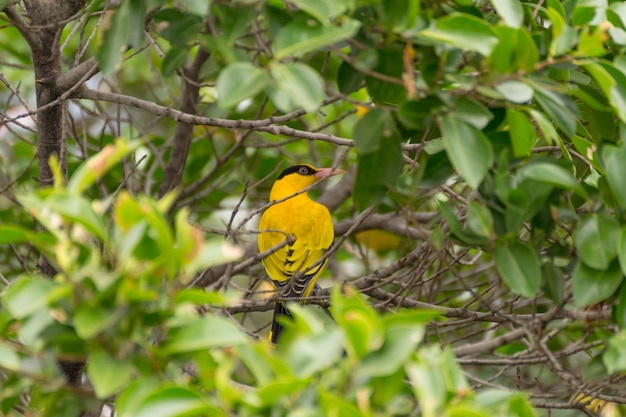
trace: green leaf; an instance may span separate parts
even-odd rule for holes
[[[380,318],[373,309],[356,290],[348,287],[343,295],[337,287],[333,291],[332,296],[331,311],[335,319],[344,332],[348,342],[348,353],[355,356],[360,359],[364,357],[372,351],[379,349],[383,342],[384,334],[384,329]]]
[[[218,104],[223,108],[228,109],[239,104],[245,99],[253,97],[267,86],[267,80],[265,72],[251,63],[247,62],[236,62],[225,67],[220,73],[216,81],[218,97]]]
[[[453,110],[454,117],[474,126],[479,129],[483,129],[493,118],[493,114],[482,104],[476,100],[466,97],[459,97],[454,101]]]
[[[202,31],[203,17],[197,15],[193,13],[186,13],[174,8],[166,8],[157,11],[152,17],[153,21],[158,23],[157,27],[159,34],[169,41],[173,47],[180,47],[185,49],[189,41],[196,35]]]
[[[620,332],[614,335],[609,339],[607,348],[606,349],[602,356],[602,360],[609,374],[611,375],[617,372],[622,372],[626,370],[626,332],[623,328]]]
[[[122,417],[130,416],[135,417],[177,417],[200,416],[213,416],[218,417],[226,415],[223,411],[210,405],[206,396],[203,396],[187,388],[178,386],[164,385],[156,388],[145,383],[144,385],[132,386],[130,392],[124,392],[122,399],[118,405],[117,413]]]
[[[622,143],[619,147],[608,144],[603,146],[601,154],[606,176],[605,177],[609,185],[617,202],[622,209],[626,209],[626,144]]]
[[[101,216],[96,213],[92,207],[91,203],[87,199],[80,196],[58,192],[50,195],[46,201],[47,205],[52,211],[61,215],[69,220],[81,224],[88,231],[103,241],[107,239],[107,229]]]
[[[277,85],[279,91],[287,100],[281,103],[274,101],[275,105],[285,112],[293,110],[299,106],[308,112],[314,112],[321,106],[324,96],[324,83],[319,73],[307,65],[300,63],[293,63],[285,64],[274,62],[270,68],[271,74]]]
[[[334,390],[330,392],[322,388],[325,388],[320,385],[317,389],[319,393],[319,404],[324,416],[358,417],[364,417],[368,414],[362,414],[353,401],[348,401],[345,397]],[[311,417],[318,415],[314,414]]]
[[[443,133],[444,145],[447,154],[456,170],[472,188],[477,188],[485,177],[488,171],[493,164],[493,149],[491,144],[483,132],[478,129],[474,126],[463,121],[452,115],[444,115],[440,121],[440,127]]]
[[[325,25],[319,22],[304,17],[295,19],[282,27],[277,34],[274,42],[275,54],[274,59],[279,60],[293,56],[301,56],[309,52],[335,44],[355,35],[361,26],[360,22],[354,19],[344,18],[336,22],[336,25]]]
[[[600,214],[595,213],[584,218],[575,231],[574,236],[578,254],[583,263],[591,268],[601,270],[607,269],[609,265],[615,258],[617,254],[618,243],[620,231],[619,224],[615,218]]]
[[[30,231],[22,229],[21,227],[10,225],[0,225],[0,244],[10,244],[21,243],[30,241],[32,233]]]
[[[617,255],[621,269],[626,277],[626,228],[622,228],[619,236],[617,242]],[[626,301],[624,305],[626,308]]]
[[[530,245],[519,242],[516,242],[509,246],[502,245],[496,246],[494,253],[494,257],[497,269],[500,275],[509,288],[515,293],[527,297],[532,297],[536,295],[539,290],[541,283],[541,269],[540,260],[536,250]]]
[[[394,132],[391,136],[382,141],[378,151],[359,155],[359,158],[354,188],[354,198],[359,210],[363,210],[381,201],[389,190],[395,189],[402,170],[402,159],[401,140],[398,134]]]
[[[489,243],[489,239],[484,236],[475,234],[470,231],[466,231],[448,205],[440,201],[439,206],[439,210],[449,227],[454,237],[455,237],[461,242],[467,245],[474,246],[482,246]]]
[[[130,28],[132,27],[131,16],[129,9],[130,1],[128,1],[114,14],[110,21],[110,27],[104,31],[96,56],[98,62],[98,66],[101,72],[106,76],[112,74],[117,67],[127,47],[127,43],[130,36]],[[144,26],[142,22],[141,27]]]
[[[490,237],[494,234],[494,230],[493,217],[490,210],[485,206],[473,200],[467,207],[466,226],[470,232],[472,232],[479,236]]]
[[[559,305],[563,304],[565,291],[565,282],[564,275],[560,268],[556,266],[553,262],[549,262],[542,265],[543,289],[547,297],[551,299],[555,304]]]
[[[538,111],[534,109],[529,109],[530,116],[534,119],[542,133],[544,137],[548,143],[554,143],[559,141],[559,137],[557,132],[555,128],[545,114]]]
[[[445,108],[445,104],[439,99],[435,97],[429,96],[418,100],[406,101],[400,108],[397,113],[398,118],[403,125],[408,128],[422,130],[426,130],[432,122],[434,116]]]
[[[570,138],[574,135],[576,127],[576,121],[578,117],[578,111],[571,99],[564,95],[556,93],[545,87],[535,86],[535,92],[534,97],[538,103],[545,112],[564,133]]]
[[[67,191],[71,194],[77,195],[82,193],[115,166],[126,156],[137,149],[143,142],[137,141],[130,142],[122,138],[118,138],[114,144],[108,144],[101,150],[79,166],[69,180],[67,187]]]
[[[104,399],[118,392],[131,381],[132,374],[134,368],[131,361],[117,358],[112,358],[102,350],[97,350],[89,355],[87,368],[87,372],[90,381],[98,398]]]
[[[6,370],[19,371],[20,365],[20,360],[19,356],[12,346],[4,342],[0,342],[0,367]]]
[[[415,351],[422,340],[425,333],[425,329],[424,324],[405,322],[388,326],[385,330],[384,342],[380,348],[371,352],[363,358],[361,365],[357,370],[357,375],[363,378],[386,376],[393,374],[404,365]]]
[[[487,60],[489,67],[501,73],[515,73],[522,70],[528,73],[535,71],[535,66],[539,59],[539,54],[537,46],[530,33],[524,26],[517,29],[505,26],[498,26],[494,29],[497,31],[500,40]]]
[[[407,92],[404,86],[377,78],[372,76],[365,76],[367,90],[373,102],[378,105],[393,106],[401,106],[407,99]],[[376,51],[378,57],[377,64],[373,69],[374,71],[396,79],[399,81],[402,79],[403,67],[404,66],[397,64],[403,62],[403,51],[398,48],[388,48],[384,49],[380,48]]]
[[[588,195],[582,186],[571,174],[568,170],[555,163],[548,161],[539,161],[529,163],[521,167],[518,171],[514,180],[518,185],[526,179],[530,179],[547,184],[573,191],[585,199]]]
[[[326,24],[331,19],[345,12],[350,5],[351,2],[344,0],[318,0],[314,1],[300,0],[291,0],[290,2],[292,3],[300,9],[306,12],[321,22]]]
[[[621,119],[621,121],[626,123],[626,75],[612,63],[608,61],[586,61],[581,64],[585,69],[594,79],[600,87],[602,91],[609,101],[614,110],[616,115]]]
[[[163,352],[167,354],[173,354],[194,351],[219,347],[225,347],[235,345],[246,342],[246,337],[238,327],[231,321],[222,317],[216,316],[205,316],[198,319],[180,329],[170,329],[171,335],[162,347]]]
[[[574,300],[574,305],[578,308],[583,308],[588,306],[605,300],[612,296],[619,287],[623,280],[623,275],[617,262],[613,262],[607,270],[599,270],[593,269],[587,266],[582,262],[578,262],[572,274],[572,285]]]
[[[362,73],[358,71],[350,64],[345,61],[344,60],[338,68],[337,79],[337,83],[340,92],[347,95],[360,89],[363,83],[363,77]]]
[[[528,117],[524,112],[510,108],[507,108],[506,115],[506,119],[509,126],[509,137],[510,135],[514,156],[519,158],[524,157],[529,155],[536,141],[535,130]]]
[[[167,77],[172,76],[175,72],[185,64],[187,58],[188,50],[184,48],[171,48],[166,54],[164,58],[162,63],[161,70],[162,74]]]
[[[594,30],[586,26],[582,31],[580,35],[577,49],[580,54],[586,57],[593,57],[602,56],[607,53],[604,44],[606,34],[604,30],[597,28]]]
[[[521,81],[512,80],[508,80],[497,85],[496,89],[505,99],[514,103],[519,103],[521,104],[526,103],[532,100],[534,94],[532,88],[527,84]]]
[[[418,36],[432,41],[446,43],[458,48],[478,52],[485,56],[489,56],[499,41],[496,31],[484,20],[472,15],[461,13],[453,13],[439,19],[436,25],[436,29],[427,29],[418,33]]]
[[[7,288],[3,296],[4,304],[11,315],[18,319],[24,318],[40,309],[47,307],[52,290],[56,287],[52,280],[39,277],[28,277],[24,276],[17,279]]]
[[[115,324],[118,320],[124,316],[126,312],[120,310],[115,311],[98,306],[93,306],[82,304],[76,310],[74,314],[74,325],[77,335],[85,340],[93,337]]]
[[[343,353],[343,344],[344,338],[342,333],[338,328],[331,331],[318,334],[307,335],[296,338],[294,342],[288,345],[287,359],[297,376],[305,378],[309,377],[316,373],[331,368],[341,358]]]
[[[524,17],[524,13],[522,5],[518,0],[491,0],[491,2],[499,16],[500,16],[506,25],[515,28],[519,28],[523,23]]]
[[[354,128],[353,135],[357,150],[360,154],[378,151],[381,145],[385,143],[394,132],[395,126],[392,118],[388,112],[380,109],[373,109],[365,114],[357,123]]]

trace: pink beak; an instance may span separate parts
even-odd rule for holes
[[[340,169],[328,168],[319,168],[315,174],[315,175],[318,180],[321,179],[331,176],[334,176],[346,172]]]

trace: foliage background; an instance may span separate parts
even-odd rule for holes
[[[626,113],[626,7],[622,1],[583,0],[561,1],[276,0],[254,1],[68,1],[59,6],[45,0],[3,1],[0,17],[2,123],[0,127],[0,275],[3,282],[0,355],[2,413],[74,414],[113,402],[121,415],[140,415],[170,406],[170,415],[191,415],[222,411],[224,415],[328,415],[347,410],[356,415],[456,415],[530,414],[523,391],[539,415],[591,414],[599,403],[606,415],[618,415],[626,397],[623,387],[626,249],[626,148],[624,144]],[[365,296],[334,294],[335,325],[312,309],[302,308],[291,337],[275,352],[263,344],[272,301],[255,246],[256,222],[277,172],[296,161],[348,169],[342,179],[313,191],[334,213],[337,239],[320,294],[309,302],[326,306],[333,289],[346,282]],[[93,390],[72,379],[69,364],[85,362]],[[240,254],[223,245],[224,239],[240,248]],[[427,366],[438,361],[447,364],[437,371]]]

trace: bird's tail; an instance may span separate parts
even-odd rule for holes
[[[290,311],[286,307],[283,302],[279,301],[275,303],[274,312],[273,318],[269,335],[269,339],[271,343],[276,344],[283,330],[283,326],[279,323],[279,317],[287,317],[292,318]]]

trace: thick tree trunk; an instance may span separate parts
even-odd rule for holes
[[[66,146],[63,126],[65,103],[59,99],[65,91],[57,86],[57,81],[61,75],[60,36],[65,23],[86,4],[86,0],[68,0],[64,1],[48,0],[24,0],[28,21],[24,19],[15,6],[10,6],[5,9],[6,13],[27,41],[31,49],[36,83],[37,109],[36,122],[38,137],[37,153],[38,157],[40,186],[45,187],[51,185],[54,180],[49,161],[52,156],[56,156],[61,165],[63,175],[67,178]],[[60,365],[70,384],[77,385],[81,383],[84,363],[60,361]],[[57,273],[46,257],[41,256],[37,265],[44,275],[52,277]]]

